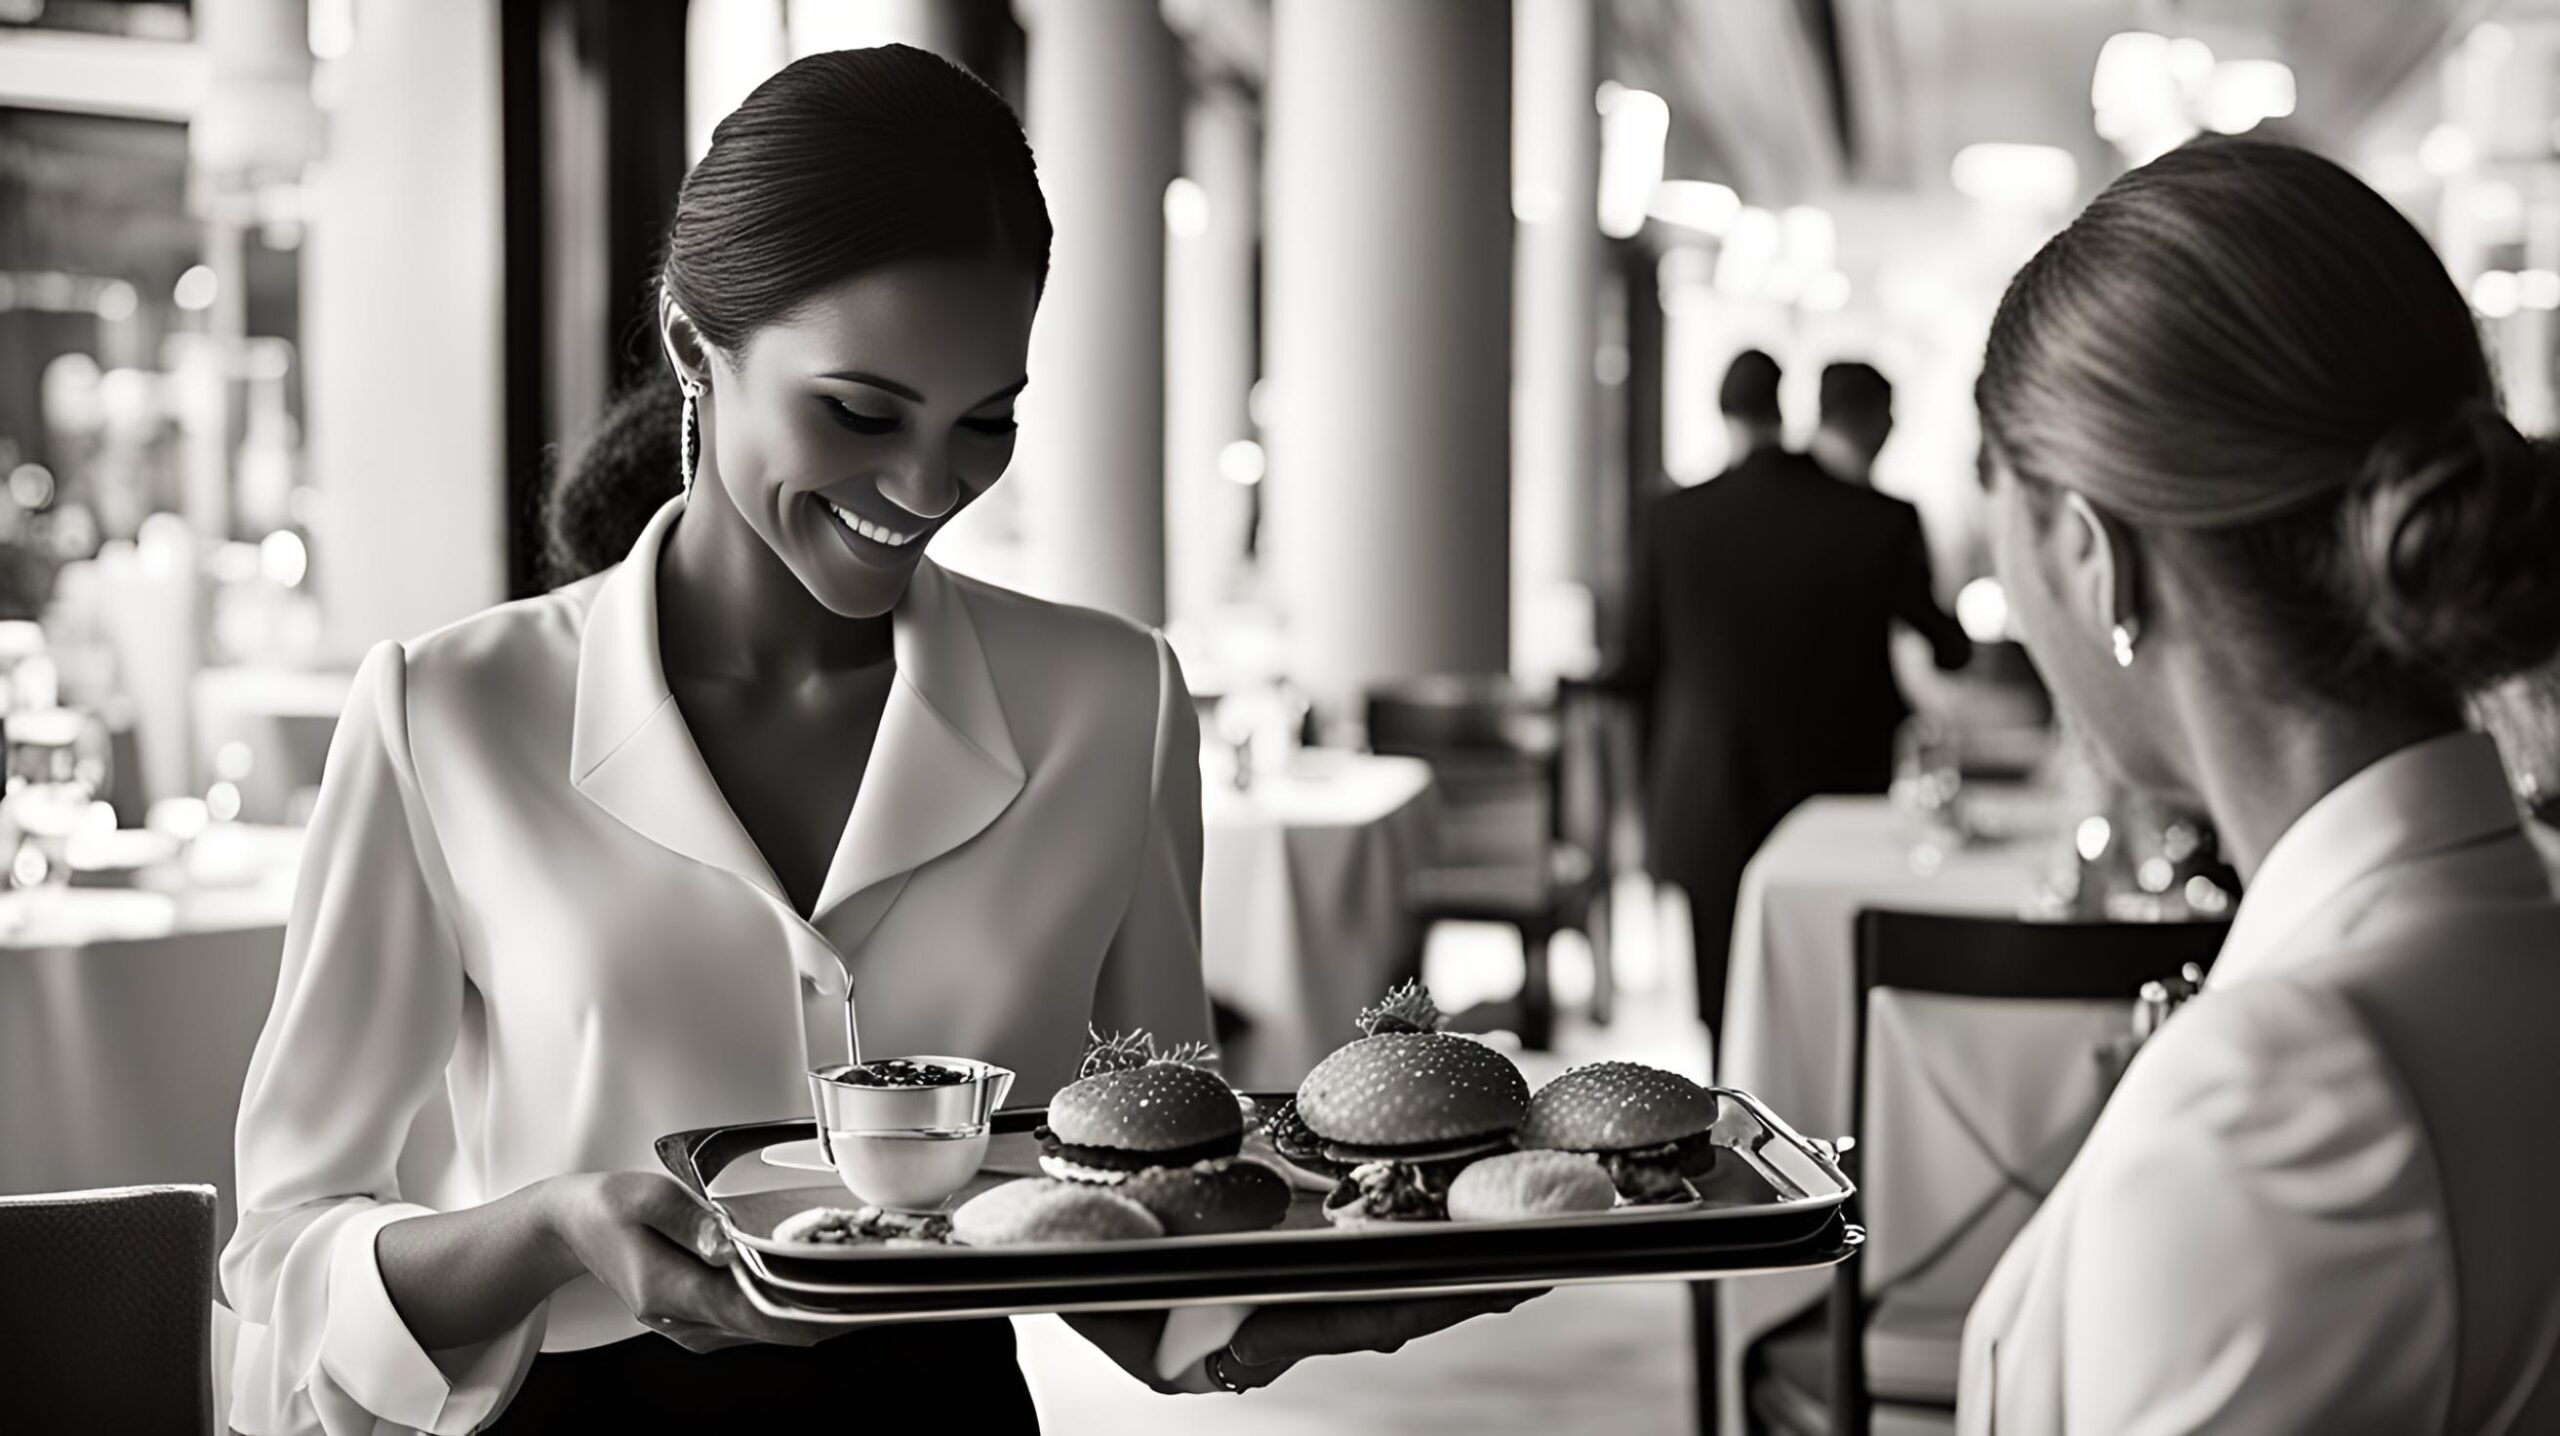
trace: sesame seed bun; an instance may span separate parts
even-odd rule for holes
[[[1585,1154],[1541,1149],[1490,1157],[1464,1168],[1451,1183],[1446,1204],[1451,1219],[1461,1221],[1504,1220],[1611,1210],[1618,1199],[1615,1185],[1596,1159]]]
[[[1300,1120],[1321,1141],[1361,1148],[1403,1148],[1505,1135],[1517,1128],[1529,1109],[1529,1088],[1517,1069],[1505,1056],[1479,1041],[1443,1033],[1392,1032],[1357,1040],[1329,1055],[1304,1079],[1296,1098]]]
[[[1584,1152],[1628,1151],[1682,1141],[1707,1131],[1718,1115],[1719,1101],[1711,1091],[1678,1074],[1631,1062],[1604,1062],[1572,1069],[1550,1082],[1537,1093],[1518,1135],[1521,1147]]]
[[[979,1194],[952,1213],[952,1237],[965,1245],[982,1247],[1033,1244],[1145,1239],[1165,1235],[1161,1222],[1145,1208],[1107,1188],[1038,1178],[1012,1181]]]
[[[1054,1095],[1045,1122],[1058,1141],[1070,1147],[1139,1154],[1185,1153],[1187,1159],[1233,1155],[1240,1147],[1244,1130],[1242,1115],[1234,1090],[1215,1074],[1185,1063],[1153,1062],[1141,1067],[1103,1073],[1071,1083]]]

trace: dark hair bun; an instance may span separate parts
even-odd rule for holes
[[[671,375],[661,366],[649,381],[620,395],[561,461],[549,488],[544,515],[546,580],[552,587],[570,583],[622,561],[656,510],[680,491],[681,393]]]
[[[2523,436],[2492,402],[2472,399],[2445,418],[2404,424],[2376,444],[2341,507],[2350,561],[2342,566],[2369,623],[2380,656],[2406,671],[2429,673],[2456,692],[2468,692],[2541,662],[2560,647],[2560,462],[2549,447]]]

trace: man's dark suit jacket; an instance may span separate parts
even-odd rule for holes
[[[1890,782],[1894,733],[1909,711],[1888,664],[1889,621],[1899,618],[1930,638],[1939,667],[1960,667],[1970,654],[1964,632],[1935,604],[1922,525],[1912,504],[1831,478],[1808,457],[1767,447],[1706,484],[1665,496],[1652,506],[1640,536],[1621,684],[1649,695],[1649,848],[1654,874],[1687,888],[1701,910],[1728,907],[1742,868],[1775,823],[1804,798],[1826,792],[1883,792]]]

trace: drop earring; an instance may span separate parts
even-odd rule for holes
[[[699,458],[698,402],[699,384],[688,380],[681,383],[683,395],[679,462],[681,490],[688,499],[694,484]]]
[[[2114,624],[2111,634],[2112,653],[2117,666],[2130,669],[2135,657],[2135,647],[2140,631],[2139,620],[2128,619]]]

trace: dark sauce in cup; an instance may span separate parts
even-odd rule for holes
[[[876,1088],[932,1088],[962,1084],[971,1080],[968,1074],[942,1065],[901,1058],[890,1058],[847,1067],[833,1074],[831,1079],[849,1086]]]

